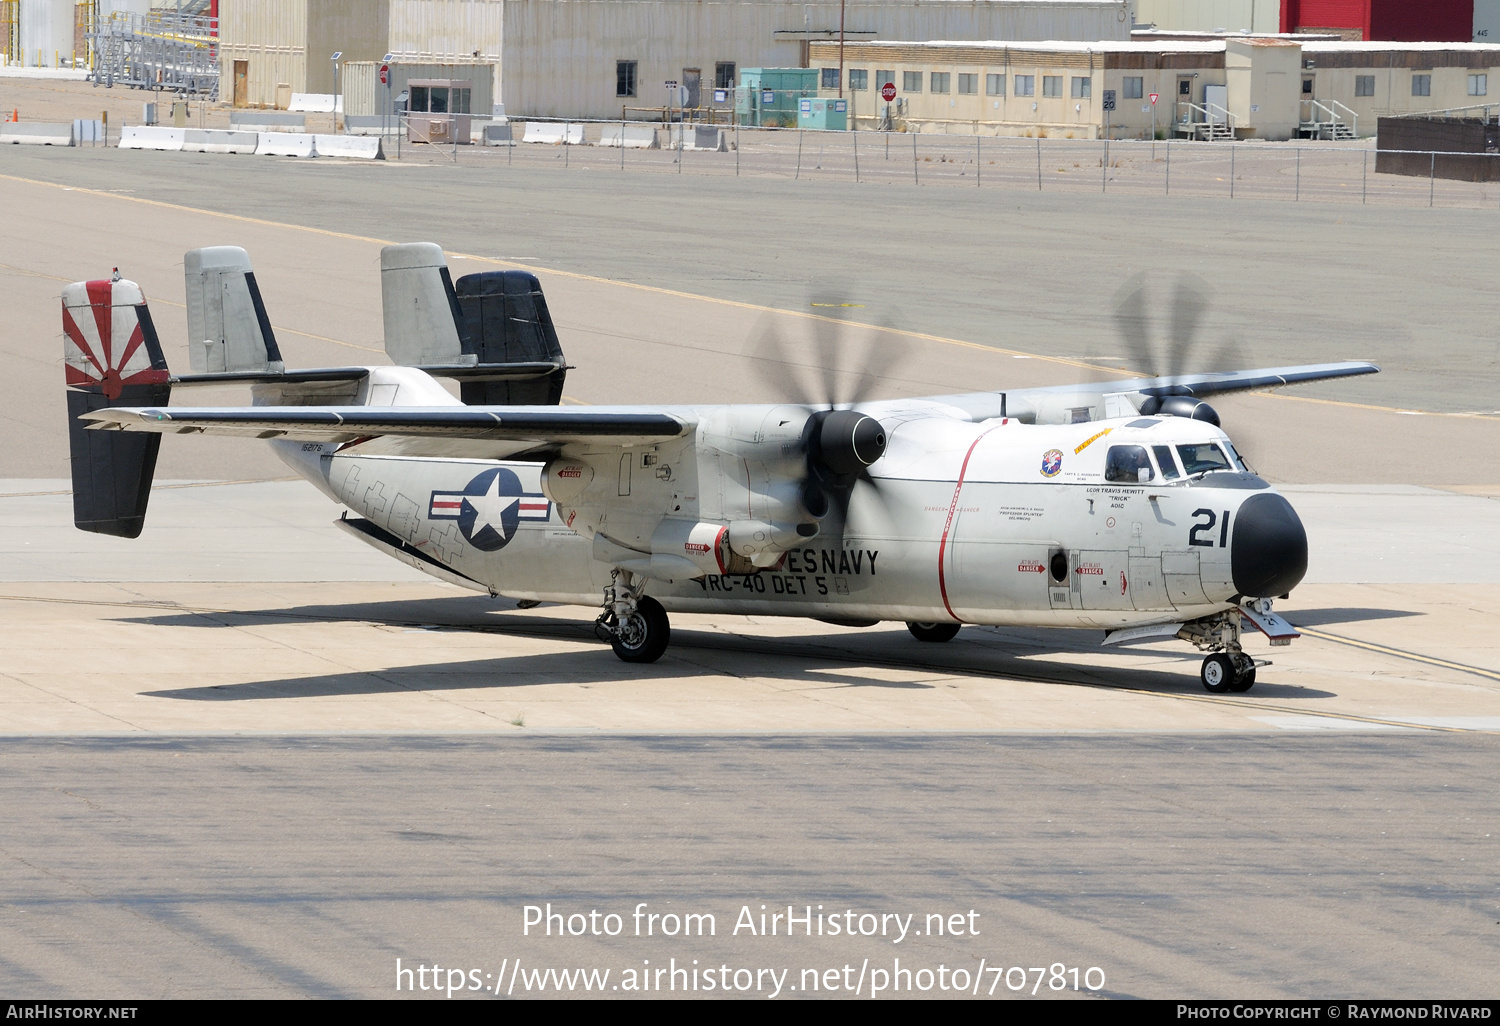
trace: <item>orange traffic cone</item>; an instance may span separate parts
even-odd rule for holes
[[[17,124],[19,120],[19,115],[18,108],[15,108],[11,116],[8,120]]]

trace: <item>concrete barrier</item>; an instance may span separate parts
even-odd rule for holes
[[[305,131],[306,123],[305,115],[299,114],[251,110],[249,111],[231,111],[230,116],[230,125],[232,130],[253,132],[272,131],[283,131],[300,132]]]
[[[73,125],[70,123],[58,124],[31,122],[0,123],[0,143],[11,144],[69,146],[74,145]]]
[[[122,130],[118,148],[129,149],[180,151],[183,147],[185,129],[150,126],[125,126]]]
[[[74,145],[81,145],[85,143],[96,144],[107,141],[103,123],[101,119],[75,119],[72,124]]]
[[[524,135],[521,141],[525,143],[581,145],[584,141],[584,125],[543,122],[526,122]]]
[[[190,152],[252,154],[257,151],[259,135],[254,132],[240,131],[185,129],[182,150]]]
[[[627,124],[604,125],[598,146],[653,149],[660,148],[657,131],[653,124]]]
[[[282,132],[257,133],[257,145],[254,152],[258,155],[266,155],[300,157],[315,157],[314,136],[309,134]]]
[[[290,102],[287,109],[296,112],[305,112],[324,113],[343,112],[342,97],[332,94],[292,93]]]
[[[728,152],[726,132],[719,127],[698,125],[690,126],[675,125],[670,127],[670,147],[674,149],[679,148],[686,150],[696,150],[720,152]]]
[[[345,135],[364,136],[399,135],[403,130],[403,124],[400,118],[394,114],[389,116],[375,115],[347,115],[343,118]]]
[[[323,157],[334,157],[385,160],[381,138],[331,134],[318,134],[313,137],[315,141],[315,155]]]
[[[481,140],[483,145],[490,146],[512,146],[516,145],[513,133],[512,126],[508,123],[491,123],[483,126]]]

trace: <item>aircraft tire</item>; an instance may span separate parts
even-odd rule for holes
[[[961,625],[957,623],[929,623],[907,622],[906,626],[910,632],[917,640],[925,642],[946,642],[954,638],[959,632]]]
[[[625,639],[617,635],[610,641],[617,658],[630,663],[650,663],[659,659],[666,649],[670,640],[670,628],[668,615],[659,602],[649,597],[643,597],[638,601],[636,611],[627,626]]]
[[[1212,693],[1229,693],[1237,676],[1234,664],[1230,657],[1223,653],[1214,653],[1204,659],[1200,672],[1200,677],[1205,689]]]
[[[1254,685],[1256,677],[1256,667],[1253,661],[1247,657],[1243,657],[1239,664],[1237,673],[1232,680],[1229,689],[1231,693],[1241,693],[1249,691]]]

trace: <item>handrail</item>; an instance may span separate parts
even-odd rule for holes
[[[1352,130],[1356,137],[1358,136],[1357,124],[1358,120],[1358,113],[1336,99],[1330,99],[1327,103],[1314,99],[1306,100],[1314,117],[1304,124],[1320,125],[1326,123],[1317,119],[1316,115],[1321,112],[1327,116],[1327,124],[1334,125],[1340,123],[1341,115],[1347,118]]]
[[[1217,123],[1213,113],[1215,110],[1223,114],[1223,123],[1228,126],[1232,134],[1238,134],[1238,118],[1233,112],[1216,103],[1208,103],[1201,106],[1188,101],[1181,101],[1182,105],[1188,108],[1192,112],[1201,113],[1204,119],[1200,122],[1181,122],[1185,124],[1210,124]]]

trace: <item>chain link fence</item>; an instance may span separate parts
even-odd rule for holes
[[[1258,142],[1124,141],[1023,138],[888,131],[836,131],[555,119],[513,119],[488,125],[475,116],[475,139],[492,136],[490,145],[429,146],[407,142],[398,118],[391,118],[387,158],[412,161],[477,161],[504,167],[558,168],[883,185],[1273,201],[1500,209],[1500,154],[1376,150],[1370,142],[1307,144]],[[1398,163],[1404,174],[1383,169]],[[1404,157],[1401,161],[1381,160],[1381,155]]]

